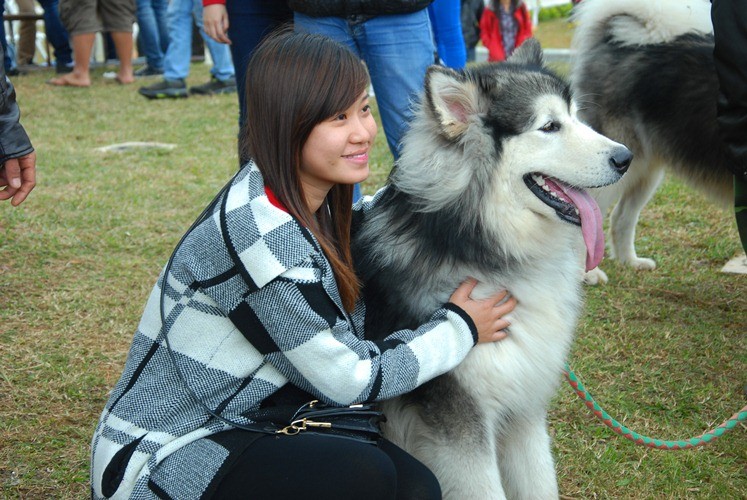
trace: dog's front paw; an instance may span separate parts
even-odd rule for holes
[[[594,286],[600,284],[605,284],[608,282],[608,278],[605,272],[597,267],[592,269],[584,274],[584,283],[588,285]]]
[[[636,257],[623,262],[627,265],[632,267],[637,270],[654,270],[656,267],[656,263],[653,259]]]

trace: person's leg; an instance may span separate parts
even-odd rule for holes
[[[58,8],[59,0],[38,0],[44,11],[44,16],[45,30],[47,39],[54,48],[55,64],[58,72],[67,72],[67,68],[72,62],[72,51],[68,33],[60,19]]]
[[[111,34],[117,55],[120,62],[116,78],[119,83],[126,84],[132,83],[135,81],[132,62],[133,47],[134,45],[132,32],[123,31],[111,32]]]
[[[384,130],[390,150],[396,159],[399,155],[400,143],[413,115],[411,106],[418,98],[423,88],[427,67],[435,63],[435,49],[427,9],[412,14],[377,16],[355,27],[356,39],[369,70]]]
[[[278,27],[293,21],[293,13],[285,3],[272,0],[227,0],[226,7],[229,20],[228,36],[232,42],[230,49],[235,70],[239,109],[239,128],[243,127],[245,119],[244,103],[245,99],[245,81],[247,64],[256,47],[264,37]]]
[[[736,223],[743,249],[747,252],[747,180],[735,176],[734,181],[735,205],[735,211]]]
[[[163,59],[164,55],[161,47],[160,34],[157,23],[154,6],[154,0],[137,0],[137,20],[139,28],[139,36],[146,62],[147,68],[156,71],[163,71]]]
[[[132,59],[134,44],[132,32],[133,26],[136,19],[136,5],[135,0],[98,0],[98,11],[105,30],[111,35],[119,62],[119,67],[116,78],[121,84],[128,84],[135,81],[133,73]]]
[[[202,0],[194,0],[192,14],[206,47],[210,53],[213,65],[210,71],[212,76],[216,79],[223,82],[233,80],[235,76],[235,72],[230,50],[228,46],[215,41],[204,32],[203,25],[203,9]],[[245,25],[240,29],[248,29]]]
[[[219,471],[219,481],[215,490],[208,498],[241,498],[251,491],[251,497],[258,500],[287,498],[305,498],[313,491],[318,497],[333,500],[355,498],[360,500],[373,499],[395,499],[397,492],[398,472],[392,459],[377,446],[344,438],[323,436],[314,433],[294,436],[269,436],[261,437],[247,448],[229,465],[230,469]],[[216,436],[215,440],[221,440],[225,436]]]
[[[58,86],[66,86],[87,87],[91,85],[90,74],[90,60],[95,40],[96,33],[80,33],[72,36],[73,58],[74,64],[73,71],[53,79],[49,80],[50,84]]]
[[[36,49],[36,21],[32,20],[20,21],[19,36],[16,58],[18,65],[25,65],[33,63],[33,59]],[[34,0],[16,0],[19,14],[36,14]]]
[[[182,98],[188,96],[186,80],[190,70],[192,38],[192,16],[193,0],[171,0],[167,8],[168,33],[169,43],[164,58],[164,79],[154,84],[140,88],[138,92],[145,97],[150,99],[169,98]]]
[[[7,43],[5,28],[5,24],[3,21],[0,25],[0,43],[3,49],[3,63],[6,74],[12,74],[12,70],[14,66],[14,59],[12,56]],[[0,0],[0,16],[4,15],[5,8],[4,1]]]
[[[63,24],[71,35],[74,66],[72,72],[50,80],[50,84],[60,86],[72,86],[85,87],[90,86],[90,60],[95,40],[95,36],[102,28],[96,14],[96,0],[60,0],[60,17]]]
[[[167,9],[169,44],[164,61],[164,78],[168,80],[184,80],[189,76],[191,56],[192,16],[193,0],[171,0]]]
[[[161,49],[161,53],[165,55],[168,47],[169,40],[167,14],[168,0],[152,0],[152,4],[155,20],[155,22],[159,36],[159,40]]]

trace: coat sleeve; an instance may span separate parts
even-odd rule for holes
[[[490,8],[485,8],[481,17],[479,25],[480,31],[480,38],[484,46],[488,51],[490,61],[498,60],[497,52],[501,52],[499,48],[501,43],[499,39],[500,37],[496,23],[498,22],[495,14]]]
[[[6,160],[25,156],[29,154],[34,150],[30,141],[24,129],[19,122],[20,118],[20,112],[16,100],[15,91],[13,86],[5,73],[4,67],[0,63],[0,165],[4,164]],[[3,55],[2,47],[0,45],[0,61],[2,61]]]
[[[257,348],[274,367],[295,385],[328,403],[340,404],[387,399],[408,392],[425,382],[455,367],[468,353],[476,342],[476,331],[469,317],[456,306],[449,304],[435,312],[428,322],[414,330],[399,330],[379,342],[363,340],[362,332],[356,332],[353,323],[326,290],[333,282],[334,278],[322,255],[316,255],[246,297],[229,315],[236,328]]]
[[[522,3],[519,7],[518,13],[519,21],[519,28],[517,34],[515,46],[517,48],[527,39],[533,36],[532,27],[532,21],[528,10],[526,4]]]

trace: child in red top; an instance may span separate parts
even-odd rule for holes
[[[480,21],[480,30],[482,43],[489,51],[488,61],[504,61],[523,41],[532,36],[533,28],[530,16],[524,2],[520,0],[492,0],[485,9]]]

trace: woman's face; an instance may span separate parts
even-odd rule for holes
[[[312,131],[302,149],[300,176],[308,202],[313,212],[318,208],[330,189],[336,184],[352,184],[361,182],[367,178],[369,173],[369,153],[377,132],[377,126],[370,108],[368,95],[365,91],[354,104],[337,115],[317,124]]]

